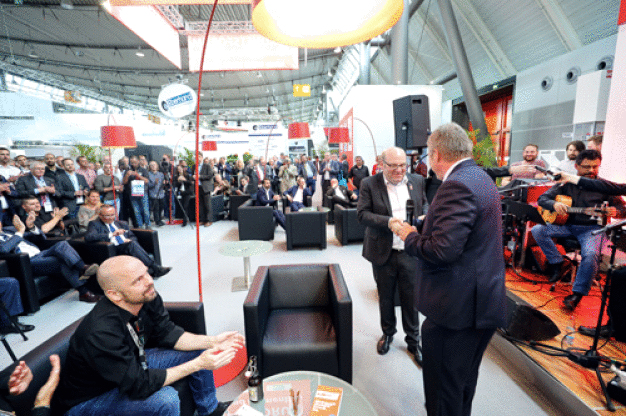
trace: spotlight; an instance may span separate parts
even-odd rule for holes
[[[135,54],[136,54],[136,56],[143,58],[145,55],[140,46],[139,45],[138,49]]]

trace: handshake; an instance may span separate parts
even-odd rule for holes
[[[411,232],[419,232],[416,226],[407,223],[398,218],[390,218],[388,225],[389,229],[396,235],[400,237],[403,242]],[[421,220],[423,220],[424,216],[421,216],[416,220],[421,223]]]

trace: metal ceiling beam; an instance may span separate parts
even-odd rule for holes
[[[440,53],[450,62],[452,62],[452,57],[451,57],[446,43],[444,39],[436,32],[432,26],[432,22],[430,25],[426,25],[426,18],[421,11],[417,11],[414,15],[414,18],[420,27],[420,28],[424,28],[424,31],[435,45]]]
[[[461,13],[457,13],[466,23],[471,32],[473,33],[476,39],[483,48],[494,65],[503,77],[508,77],[516,74],[517,70],[509,59],[497,40],[480,16],[477,10],[472,4],[470,0],[452,0]]]
[[[570,51],[577,49],[583,46],[576,31],[566,15],[564,11],[557,1],[553,0],[535,0],[543,12],[559,38],[567,50]]]

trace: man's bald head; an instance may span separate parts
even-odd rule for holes
[[[120,291],[122,288],[120,282],[121,281],[120,277],[128,274],[129,270],[139,265],[143,265],[140,260],[132,256],[120,255],[108,259],[103,262],[98,269],[97,278],[99,284],[103,291],[112,290]]]

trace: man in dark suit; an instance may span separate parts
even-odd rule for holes
[[[307,156],[302,156],[300,165],[298,165],[298,175],[303,177],[306,182],[306,186],[309,188],[312,195],[315,193],[318,170],[313,162],[309,161]]]
[[[252,184],[250,184],[248,176],[245,175],[240,178],[240,185],[237,187],[233,187],[232,193],[238,195],[252,195],[255,199],[257,190]]]
[[[276,220],[283,229],[285,229],[285,217],[282,211],[277,209],[277,203],[280,199],[280,195],[275,195],[271,188],[271,180],[266,177],[262,183],[262,187],[258,191],[256,195],[256,204],[259,206],[264,206],[273,205],[273,215]]]
[[[306,204],[307,197],[313,196],[307,186],[303,177],[299,176],[297,180],[297,185],[292,187],[283,193],[288,199],[290,206],[292,212],[296,212],[303,208]]]
[[[402,323],[409,352],[413,355],[417,363],[421,366],[421,348],[419,342],[419,317],[414,294],[416,263],[404,250],[404,244],[398,237],[394,238],[389,226],[392,219],[403,220],[407,217],[406,208],[409,199],[413,202],[415,216],[423,215],[427,208],[424,190],[424,178],[418,175],[407,174],[407,162],[405,153],[401,148],[392,147],[383,152],[384,164],[382,173],[363,179],[357,209],[359,222],[366,225],[362,256],[372,263],[373,273],[378,290],[380,317],[383,334],[377,344],[377,352],[382,355],[387,353],[396,331],[396,320],[394,308],[394,301],[396,288],[399,294],[402,313]]]
[[[337,179],[332,179],[331,184],[329,188],[326,196],[332,203],[330,208],[333,209],[335,203],[343,206],[347,208],[353,208],[357,206],[357,201],[358,197],[357,194],[351,191],[346,187],[339,184]]]
[[[506,324],[505,271],[501,234],[501,200],[494,182],[472,159],[472,142],[459,124],[451,123],[439,127],[428,139],[429,160],[432,169],[443,182],[439,188],[424,220],[421,231],[401,221],[392,221],[392,230],[405,241],[405,249],[408,254],[417,257],[417,274],[416,297],[418,309],[427,317],[422,326],[423,358],[423,378],[427,412],[429,416],[469,416],[481,361],[484,352],[496,328]]]
[[[208,158],[205,158],[200,168],[199,172],[200,188],[199,186],[200,200],[200,223],[209,226],[213,223],[209,220],[212,218],[211,205],[211,200],[210,202],[211,194],[214,189],[214,177],[215,173],[213,165],[213,161]]]
[[[328,152],[324,156],[324,160],[321,164],[321,167],[319,172],[322,177],[322,188],[323,196],[326,195],[328,188],[330,185],[330,180],[334,178],[337,179],[341,166],[337,159],[336,153],[331,156]]]
[[[74,160],[67,158],[64,161],[64,171],[60,171],[56,176],[56,192],[61,205],[69,210],[69,218],[76,218],[78,212],[79,206],[85,202],[85,197],[89,187],[84,176],[75,172]]]
[[[111,205],[104,205],[100,208],[99,219],[89,222],[88,229],[84,238],[86,242],[110,242],[116,246],[116,254],[120,255],[124,254],[138,258],[150,270],[150,274],[154,277],[160,277],[168,273],[172,267],[162,267],[155,263],[153,259],[149,257],[148,253],[139,245],[135,236],[129,228],[128,223],[115,220],[115,208]]]
[[[25,198],[31,195],[35,195],[40,201],[40,203],[45,212],[52,212],[56,204],[54,200],[56,192],[54,180],[44,176],[45,170],[45,165],[41,162],[35,162],[31,169],[31,173],[20,177],[16,183],[16,188],[19,198]]]

